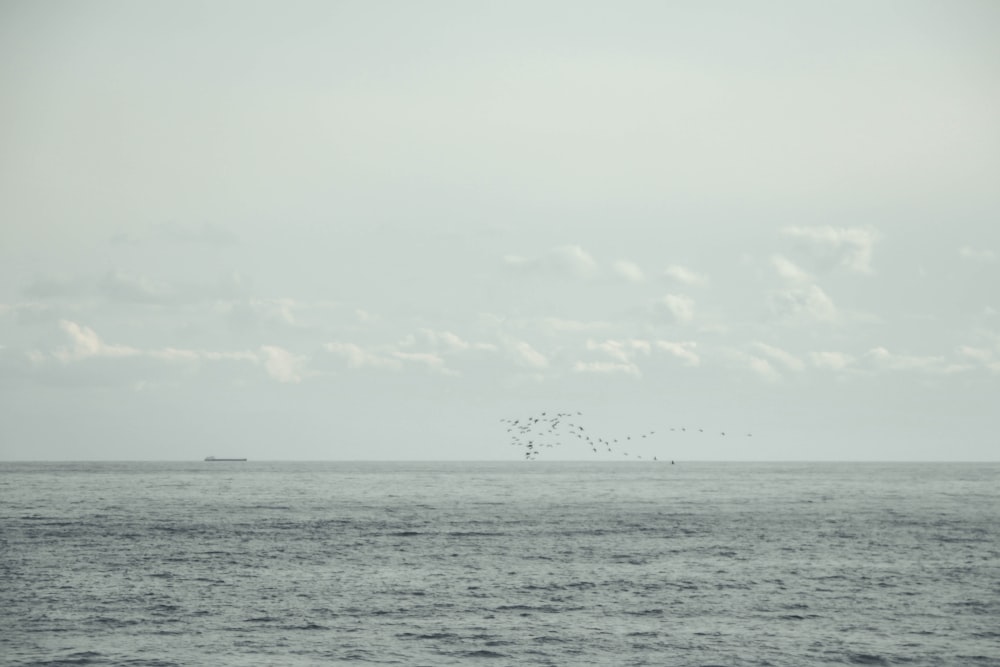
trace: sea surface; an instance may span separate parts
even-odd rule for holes
[[[698,463],[633,462],[363,463],[248,462],[244,463],[0,463],[0,663],[7,665],[651,665],[1000,665],[1000,464]]]

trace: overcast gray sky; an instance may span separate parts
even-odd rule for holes
[[[643,453],[678,459],[998,460],[1000,448],[1000,4],[991,1],[735,2],[31,2],[0,3],[0,459],[190,459],[234,454],[259,459],[515,459],[500,418],[547,410],[580,410],[587,427],[608,436],[657,429]],[[753,438],[681,436],[679,426],[754,433]],[[589,458],[593,453],[569,442],[547,458]]]

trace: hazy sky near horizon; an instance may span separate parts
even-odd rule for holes
[[[95,2],[0,1],[0,459],[180,459],[238,455],[259,459],[517,459],[500,419],[545,410],[580,410],[589,428],[608,436],[657,429],[642,453],[675,459],[998,460],[1000,454],[1000,4],[988,1],[742,2]],[[754,433],[754,438],[680,436],[679,426]],[[591,458],[591,451],[569,442],[547,458]]]

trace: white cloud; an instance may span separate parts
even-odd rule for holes
[[[398,370],[402,368],[402,363],[399,359],[369,351],[354,343],[335,341],[323,344],[323,349],[336,356],[343,358],[346,362],[348,367],[353,368],[369,367],[393,370]]]
[[[854,357],[845,353],[833,351],[820,351],[810,353],[809,357],[811,362],[815,367],[826,370],[839,371],[843,370],[854,363]]]
[[[303,377],[304,357],[298,356],[280,347],[265,345],[260,348],[265,368],[269,376],[281,383],[300,383]]]
[[[581,276],[586,276],[592,274],[597,268],[597,263],[584,249],[576,245],[569,245],[556,248],[549,254],[549,261],[554,265],[562,270]]]
[[[437,331],[422,327],[413,334],[406,336],[398,343],[397,348],[387,353],[396,359],[409,363],[419,364],[432,371],[447,375],[459,375],[458,372],[447,366],[446,359],[453,357],[465,358],[485,354],[491,354],[497,350],[497,346],[491,343],[473,342],[467,341],[451,331]]]
[[[517,255],[507,255],[503,257],[503,261],[512,268],[521,270],[544,271],[581,278],[592,276],[597,272],[598,264],[588,252],[578,245],[566,245],[553,248],[541,257],[529,258]]]
[[[927,356],[905,355],[890,352],[887,348],[880,346],[868,351],[865,356],[875,368],[894,371],[913,371],[933,373],[948,373],[963,369],[962,367],[947,363],[943,356]]]
[[[509,349],[515,361],[521,365],[531,368],[538,369],[548,368],[549,363],[548,358],[525,341],[512,341],[509,345]]]
[[[982,363],[987,363],[993,359],[993,351],[987,348],[977,348],[969,346],[962,346],[957,349],[960,355]]]
[[[783,278],[792,282],[797,282],[802,283],[811,281],[811,276],[806,272],[790,260],[780,255],[773,255],[771,259],[771,263],[779,275]]]
[[[140,355],[140,350],[126,346],[105,344],[93,329],[68,320],[62,320],[59,324],[60,328],[69,336],[72,342],[72,347],[60,347],[52,353],[55,358],[65,363],[82,360],[93,357],[102,357],[119,358]]]
[[[707,284],[708,280],[707,276],[695,272],[685,267],[678,265],[671,265],[663,272],[666,276],[682,284],[692,286],[703,286]]]
[[[522,269],[527,269],[536,268],[541,264],[537,260],[533,260],[522,256],[513,254],[507,254],[502,257],[502,261],[511,268]]]
[[[684,361],[687,366],[698,366],[700,363],[700,358],[694,350],[697,344],[692,341],[678,342],[674,342],[663,340],[658,340],[654,343],[656,348],[667,352]]]
[[[587,322],[557,318],[553,317],[548,317],[541,320],[541,329],[550,334],[573,333],[606,329],[610,327],[609,322],[597,321]]]
[[[112,270],[99,277],[83,274],[71,278],[62,276],[36,278],[24,288],[23,292],[30,297],[40,299],[66,299],[99,296],[113,303],[161,306],[172,306],[205,302],[214,299],[236,299],[245,293],[247,288],[239,274],[234,272],[224,275],[212,281],[159,280],[146,275],[129,273],[121,270]]]
[[[838,317],[838,310],[833,302],[818,285],[809,285],[805,287],[783,290],[773,293],[770,300],[772,311],[777,315],[784,317],[797,317],[804,316],[809,319],[823,321],[835,321]]]
[[[495,351],[497,346],[491,343],[473,342],[467,341],[450,331],[437,331],[421,327],[417,332],[417,336],[426,344],[436,349],[443,349],[449,352],[482,351]],[[399,344],[404,347],[410,347],[417,344],[417,337],[412,335],[403,339]]]
[[[278,325],[279,327],[296,326],[296,311],[301,305],[292,299],[284,298],[251,298],[243,300],[216,302],[215,309],[226,318],[231,325],[238,329],[251,329],[266,325]]]
[[[694,318],[694,301],[689,296],[670,294],[669,294],[655,301],[652,306],[654,313],[661,316],[665,316],[671,321],[677,323],[688,323]]]
[[[396,351],[392,354],[397,358],[407,362],[417,363],[427,368],[428,370],[446,375],[457,375],[458,373],[446,367],[444,359],[439,355],[427,352],[406,352]]]
[[[50,324],[58,319],[57,313],[66,309],[64,308],[56,308],[39,303],[31,302],[23,302],[25,303],[5,304],[0,304],[0,316],[7,316],[11,318],[16,322],[20,324],[39,324],[41,323]]]
[[[818,258],[825,267],[840,266],[858,273],[870,273],[873,249],[880,236],[875,230],[866,228],[842,228],[827,226],[806,227],[798,226],[791,226],[781,230],[787,235],[805,241],[814,252],[818,253]]]
[[[751,356],[747,358],[747,367],[766,381],[775,381],[779,380],[781,376],[768,361],[759,357]]]
[[[169,347],[146,352],[153,358],[170,363],[175,362],[193,362],[197,361],[205,355],[194,350]]]
[[[739,367],[749,370],[765,381],[772,382],[776,382],[782,379],[781,373],[773,366],[771,362],[762,357],[740,351],[731,351],[730,354]]]
[[[797,372],[801,371],[805,368],[805,364],[799,358],[784,350],[761,342],[756,342],[751,346],[756,350],[772,361],[776,362],[788,370]]]
[[[630,282],[637,283],[644,281],[644,275],[640,267],[634,263],[626,260],[619,260],[613,263],[612,268],[616,274]]]
[[[256,363],[260,360],[257,355],[249,351],[236,351],[224,352],[199,350],[196,353],[199,359],[211,361],[248,361]]]
[[[578,372],[605,373],[619,372],[639,377],[641,373],[636,357],[650,357],[654,351],[664,352],[683,362],[686,366],[698,366],[701,360],[694,350],[697,345],[693,342],[673,342],[665,340],[634,339],[608,339],[600,341],[590,339],[586,343],[586,349],[591,352],[597,352],[609,359],[589,361],[585,360],[577,361],[572,368]]]
[[[651,344],[647,341],[638,339],[618,340],[608,340],[599,342],[592,340],[588,340],[586,344],[586,350],[599,351],[609,356],[613,359],[620,362],[630,362],[636,352],[648,355],[651,349]]]
[[[598,350],[610,356],[618,361],[627,362],[629,357],[628,353],[618,341],[611,341],[597,342],[592,340],[588,340],[586,344],[586,349],[591,350]]]
[[[121,378],[129,376],[131,381],[145,382],[147,386],[154,386],[144,377],[135,380],[135,375],[159,372],[157,368],[182,367],[187,370],[196,369],[207,363],[232,362],[254,365],[265,363],[270,376],[281,381],[299,381],[303,359],[287,353],[283,357],[281,348],[263,347],[259,352],[245,351],[211,351],[170,347],[146,349],[130,346],[106,344],[92,328],[64,319],[59,323],[60,328],[70,340],[71,345],[58,347],[48,354],[38,350],[27,351],[27,358],[36,367],[44,366],[54,359],[66,366],[98,360],[115,360],[120,361],[113,376]],[[155,361],[157,365],[142,363],[145,359]],[[101,366],[101,372],[104,376],[109,369]]]
[[[737,367],[750,371],[767,382],[778,382],[785,377],[784,373],[799,373],[805,369],[805,363],[798,357],[780,348],[757,341],[748,346],[752,351],[733,349],[727,350],[725,354]]]
[[[113,301],[124,303],[162,305],[176,301],[178,297],[176,290],[169,284],[153,280],[144,276],[134,276],[118,271],[114,271],[107,274],[99,283],[99,287],[102,293]]]
[[[958,354],[962,357],[978,364],[992,372],[1000,372],[1000,345],[997,345],[997,349],[984,348],[980,347],[960,346],[957,350]]]
[[[449,349],[454,350],[487,349],[492,349],[496,346],[489,344],[468,342],[450,331],[443,331],[436,334],[438,339],[442,345]]]
[[[992,262],[996,260],[997,256],[995,252],[989,249],[983,248],[974,248],[970,246],[962,246],[959,250],[959,255],[963,258],[975,261],[988,262]]]
[[[635,364],[629,363],[598,361],[593,361],[587,362],[579,361],[574,363],[572,370],[579,373],[614,374],[619,373],[636,377],[640,377],[641,373]]]
[[[276,299],[252,299],[250,302],[251,306],[266,318],[278,321],[288,325],[296,325],[296,319],[294,311],[296,303],[293,299],[283,298]]]

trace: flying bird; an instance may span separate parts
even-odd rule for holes
[[[510,444],[523,449],[524,459],[536,460],[542,448],[553,448],[563,445],[567,435],[586,442],[589,449],[596,454],[599,449],[605,449],[610,454],[615,454],[619,443],[633,440],[632,434],[622,434],[618,437],[604,437],[597,435],[591,435],[577,417],[583,417],[582,411],[570,412],[555,412],[547,410],[536,414],[515,418],[507,417],[498,420],[507,426],[506,431],[510,436]],[[623,457],[644,460],[660,461],[657,456],[645,456],[618,450]],[[656,429],[636,434],[636,438],[650,442],[650,436],[656,435]],[[685,426],[671,426],[669,432],[688,432]],[[706,429],[698,427],[697,432],[704,433]],[[720,436],[725,436],[727,431],[720,431]],[[747,432],[745,437],[752,437],[753,433]]]

